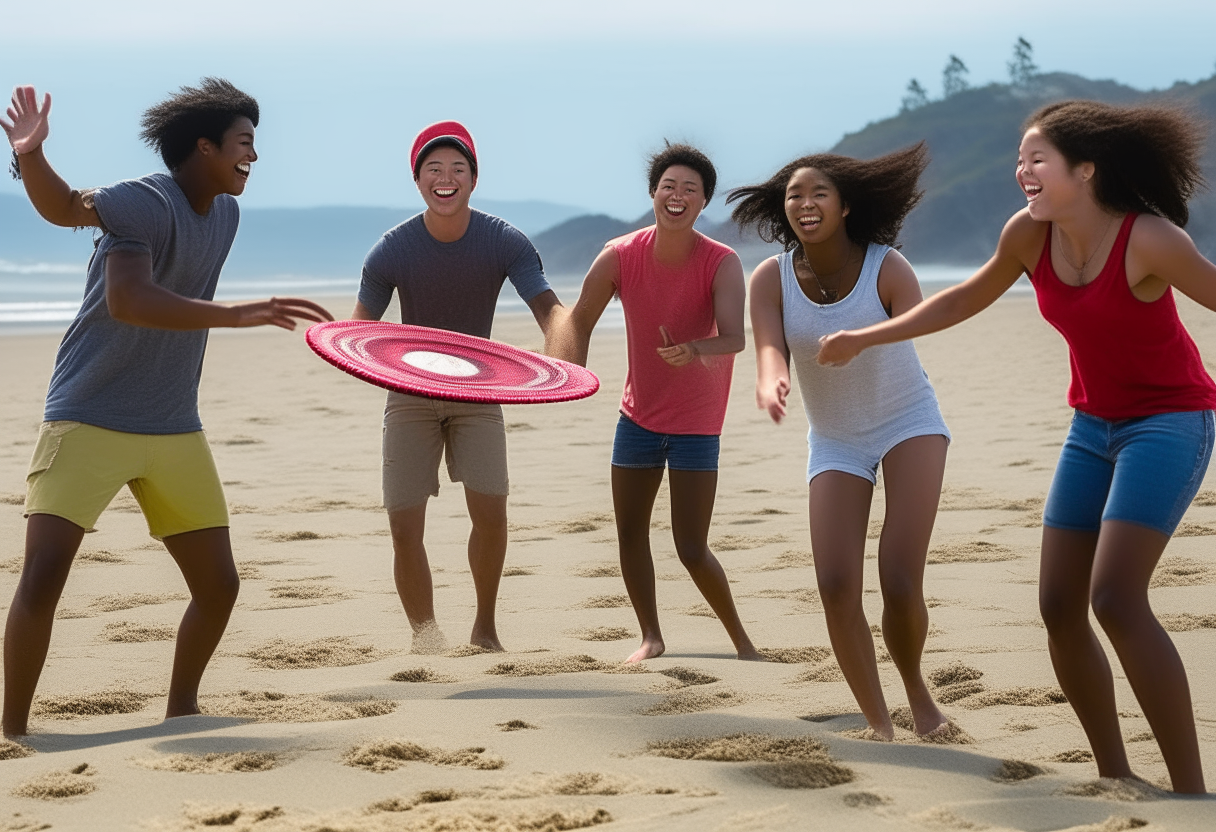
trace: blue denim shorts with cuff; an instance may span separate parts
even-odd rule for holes
[[[701,472],[717,472],[721,437],[715,435],[665,434],[653,432],[638,425],[621,414],[616,430],[611,463],[614,467],[629,468],[669,468],[673,470]]]

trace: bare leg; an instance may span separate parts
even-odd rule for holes
[[[394,578],[397,591],[413,631],[413,651],[420,653],[442,652],[446,647],[446,642],[435,621],[432,578],[423,541],[426,515],[426,501],[418,505],[389,512],[389,519],[394,551]]]
[[[892,740],[894,733],[879,679],[873,641],[862,606],[864,547],[873,487],[868,480],[842,472],[828,471],[816,476],[809,485],[810,532],[818,587],[823,604],[830,640],[840,667],[869,725],[881,737]]]
[[[699,590],[726,629],[740,659],[759,661],[765,660],[757,651],[747,635],[735,607],[727,578],[720,564],[708,546],[707,539],[713,512],[718,475],[716,471],[702,472],[671,470],[669,474],[673,539],[681,561],[689,572]]]
[[[1170,538],[1157,531],[1123,521],[1106,521],[1098,537],[1091,584],[1092,605],[1098,621],[1111,640],[1131,686],[1160,747],[1176,793],[1205,793],[1205,786],[1187,675],[1175,646],[1152,612],[1147,595],[1149,580]]]
[[[496,599],[506,554],[508,536],[507,527],[507,497],[476,492],[466,487],[464,491],[472,525],[472,529],[468,543],[468,558],[474,581],[477,601],[477,611],[469,643],[495,651],[504,651],[496,632],[495,617]]]
[[[1039,602],[1041,614],[1048,632],[1049,651],[1057,679],[1079,719],[1092,748],[1100,777],[1119,778],[1132,776],[1119,727],[1112,674],[1105,652],[1090,624],[1089,613],[1091,574],[1099,533],[1066,530],[1044,526],[1042,540]]]
[[[71,565],[84,533],[82,528],[60,517],[44,514],[33,514],[27,520],[24,566],[7,618],[4,642],[4,696],[2,730],[5,735],[20,736],[28,733],[28,717],[34,694],[48,651],[55,611],[66,581]]]
[[[897,445],[883,459],[886,511],[879,547],[879,574],[884,603],[882,630],[885,642],[903,681],[917,733],[923,735],[942,727],[947,721],[933,700],[922,676],[920,664],[928,628],[928,615],[923,593],[923,578],[928,548],[940,497],[948,443],[943,435],[914,437]]]
[[[239,580],[233,559],[228,527],[220,527],[174,535],[164,539],[165,546],[180,568],[191,594],[191,599],[179,627],[166,713],[167,718],[200,713],[197,698],[202,675],[225,630],[239,590]]]
[[[642,645],[625,661],[636,662],[662,655],[665,649],[658,618],[654,568],[650,544],[650,523],[653,506],[664,472],[664,468],[627,468],[612,466],[611,481],[618,540],[619,556],[623,579],[642,632]]]

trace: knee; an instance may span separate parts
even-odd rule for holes
[[[920,586],[914,581],[904,576],[884,578],[881,583],[881,588],[885,609],[898,618],[906,618],[924,612],[925,607]]]
[[[677,554],[682,564],[688,569],[695,569],[704,565],[710,557],[710,553],[707,543],[703,540],[685,540],[675,539],[675,545]]]
[[[235,605],[239,592],[240,580],[235,567],[221,571],[207,586],[205,592],[196,593],[193,600],[211,612],[225,614],[229,614]]]
[[[819,575],[817,583],[821,601],[826,612],[832,613],[844,611],[860,605],[861,587],[857,582],[846,575],[839,573],[828,571]]]
[[[1128,631],[1141,606],[1137,599],[1132,598],[1109,583],[1103,582],[1094,585],[1091,591],[1090,600],[1095,617],[1102,628],[1112,640],[1116,640]],[[1144,605],[1147,609],[1146,598]]]
[[[1078,599],[1071,593],[1044,583],[1040,588],[1039,597],[1039,606],[1040,614],[1049,635],[1061,634],[1078,627],[1088,625],[1088,607],[1085,598]]]

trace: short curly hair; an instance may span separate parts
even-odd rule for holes
[[[860,160],[835,154],[822,153],[799,158],[786,165],[764,183],[733,189],[727,198],[727,203],[738,202],[732,213],[732,220],[742,228],[754,224],[763,240],[781,244],[787,252],[799,246],[799,240],[785,213],[785,194],[788,183],[797,171],[804,168],[813,168],[825,174],[839,192],[843,205],[850,209],[845,221],[845,231],[850,241],[862,245],[876,243],[895,246],[905,218],[924,196],[917,182],[930,161],[924,141],[871,160]]]
[[[1023,129],[1037,128],[1062,153],[1071,166],[1092,161],[1095,169],[1093,180],[1095,200],[1112,211],[1156,214],[1183,228],[1189,220],[1189,200],[1204,184],[1201,160],[1206,134],[1205,125],[1195,114],[1176,105],[1116,106],[1088,100],[1070,100],[1047,105],[1028,117]]]
[[[671,167],[677,165],[688,167],[698,173],[701,178],[707,205],[715,192],[717,178],[716,169],[706,154],[693,146],[683,143],[671,144],[665,141],[665,148],[649,156],[648,164],[649,193],[653,197],[664,172]]]
[[[178,92],[147,110],[141,120],[141,139],[160,155],[169,171],[177,172],[196,149],[198,138],[206,138],[218,146],[222,143],[223,135],[239,117],[247,117],[256,128],[259,121],[259,107],[256,100],[224,79],[208,77],[201,80],[197,87],[183,86]]]

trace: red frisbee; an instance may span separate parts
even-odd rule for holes
[[[346,320],[311,325],[306,334],[306,342],[323,359],[357,378],[393,391],[437,399],[488,403],[521,404],[568,401],[588,397],[599,389],[599,378],[583,367],[494,341],[441,329],[385,322]]]

